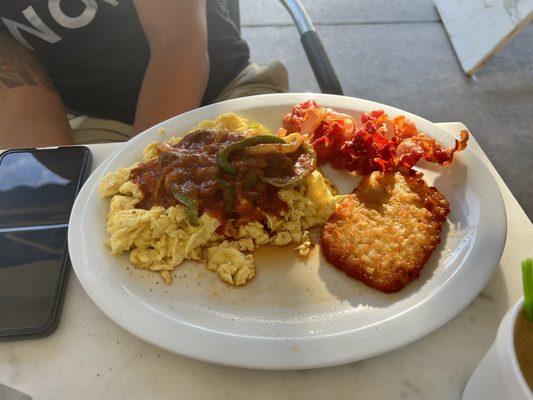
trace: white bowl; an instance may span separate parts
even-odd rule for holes
[[[462,400],[476,400],[480,399],[489,400],[533,400],[533,395],[520,369],[516,355],[514,340],[514,331],[517,317],[523,306],[524,300],[522,297],[507,313],[500,324],[496,338],[489,350],[480,363],[469,380],[464,390]]]

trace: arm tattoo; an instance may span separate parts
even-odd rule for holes
[[[0,34],[0,89],[7,89],[25,85],[28,86],[41,86],[50,89],[54,88],[43,68],[35,56],[12,39],[4,34]]]

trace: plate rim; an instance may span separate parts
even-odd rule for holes
[[[301,369],[322,367],[343,364],[376,356],[411,343],[439,328],[458,314],[478,295],[488,282],[499,263],[505,244],[507,229],[507,220],[503,198],[495,179],[489,169],[473,151],[468,149],[470,158],[477,164],[488,178],[488,184],[498,193],[487,201],[492,202],[491,221],[497,220],[500,229],[493,232],[491,251],[480,255],[482,265],[489,265],[480,277],[461,291],[462,283],[458,282],[450,288],[450,282],[458,273],[467,274],[473,271],[464,271],[464,265],[473,255],[466,256],[459,267],[430,294],[414,306],[393,317],[362,328],[330,334],[302,337],[267,337],[243,335],[217,331],[180,321],[176,326],[187,338],[183,341],[170,341],[153,332],[149,333],[112,307],[83,275],[83,261],[80,245],[81,220],[90,195],[102,174],[113,161],[147,135],[151,135],[162,127],[175,123],[175,119],[187,119],[193,116],[213,112],[218,108],[225,108],[237,103],[251,103],[250,109],[266,106],[295,104],[309,98],[313,98],[333,108],[338,107],[350,108],[350,103],[365,104],[368,109],[381,108],[391,113],[402,114],[418,123],[422,122],[447,135],[446,131],[430,121],[400,109],[368,100],[351,97],[313,93],[286,93],[253,96],[231,100],[202,107],[171,118],[144,131],[112,154],[94,170],[79,193],[72,210],[68,237],[69,249],[73,268],[82,286],[94,303],[115,323],[139,338],[164,349],[198,360],[225,365],[258,369]],[[423,317],[430,307],[444,308],[437,315],[414,332],[405,329],[386,343],[377,339],[378,343],[363,343],[366,347],[362,350],[349,350],[358,347],[357,336],[362,331],[374,328],[376,333],[394,323],[403,318],[405,323],[408,316],[416,322],[415,310]],[[437,295],[446,288],[458,290],[451,307],[445,308]],[[213,345],[203,346],[198,343],[214,343],[224,351],[213,351]],[[470,251],[480,246],[477,237]],[[272,99],[273,103],[264,104],[263,99]],[[333,103],[344,103],[344,105],[330,105]],[[333,353],[325,352],[337,348]],[[240,108],[237,113],[247,110]]]

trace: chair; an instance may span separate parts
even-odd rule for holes
[[[342,95],[343,91],[334,69],[310,18],[300,0],[280,0],[291,15],[300,35],[301,42],[320,89],[324,93]],[[226,0],[227,7],[231,18],[240,32],[240,15],[239,0]]]

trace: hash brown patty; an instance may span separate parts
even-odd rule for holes
[[[443,194],[434,187],[429,187],[418,174],[404,175],[398,172],[375,172],[364,177],[353,193],[342,201],[333,215],[323,228],[321,240],[323,251],[328,262],[355,278],[374,288],[387,293],[397,292],[414,279],[418,278],[421,270],[440,241],[441,228],[449,212],[449,205]]]

